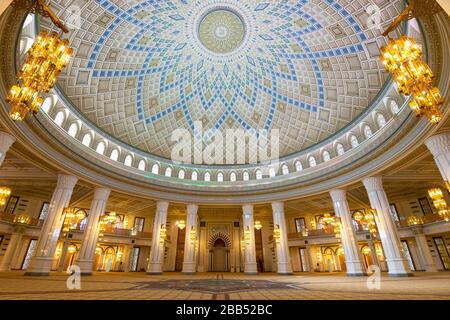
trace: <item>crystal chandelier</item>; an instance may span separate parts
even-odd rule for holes
[[[191,244],[195,244],[196,240],[197,240],[197,236],[196,231],[194,228],[194,226],[192,226],[190,232],[190,238]]]
[[[364,214],[364,220],[365,224],[364,229],[370,232],[374,237],[377,235],[378,231],[375,221],[375,217],[376,211],[372,209],[373,210],[370,210]]]
[[[438,213],[441,218],[446,221],[450,221],[450,211],[447,206],[447,204],[444,198],[443,191],[439,188],[433,188],[429,190],[428,189],[428,193],[433,202],[434,207],[438,210]]]
[[[12,86],[6,101],[12,105],[10,116],[12,120],[17,121],[23,120],[27,113],[37,113],[43,102],[42,93],[48,93],[55,84],[58,75],[67,64],[72,54],[73,50],[67,46],[69,43],[67,39],[61,40],[55,32],[51,33],[41,32],[27,54],[27,57],[18,75],[19,84]]]
[[[177,223],[177,227],[181,230],[183,230],[186,226],[186,224],[184,220],[179,220]]]
[[[11,194],[11,189],[7,187],[3,186],[1,186],[0,189],[0,206],[4,206],[5,205],[8,198]]]
[[[48,33],[43,30],[39,35],[27,54],[25,61],[17,76],[18,80],[17,84],[12,86],[6,98],[7,102],[11,104],[10,117],[13,121],[22,121],[28,113],[36,114],[39,110],[44,100],[42,94],[50,91],[56,83],[57,77],[70,60],[73,50],[68,47],[69,43],[67,39],[61,39],[56,32]],[[54,24],[64,32],[69,31],[50,9],[44,0],[16,0],[11,4],[15,7],[50,18]]]
[[[381,61],[385,66],[387,71],[391,73],[400,93],[412,97],[410,107],[418,117],[425,116],[431,124],[438,124],[442,119],[442,115],[440,108],[444,101],[438,88],[433,86],[432,82],[433,78],[433,74],[430,68],[422,59],[422,48],[411,38],[403,35],[398,39],[389,38],[388,44],[381,49]],[[394,21],[382,35],[388,36],[390,32],[396,29],[403,20],[423,16],[427,16],[435,14],[442,10],[435,0],[412,0],[408,6]]]
[[[323,223],[328,224],[330,224],[334,222],[334,217],[330,216],[332,215],[328,213],[325,213],[323,217]]]
[[[262,229],[262,225],[260,221],[256,220],[254,226],[254,227],[256,230],[260,230]]]
[[[397,39],[390,39],[388,44],[381,49],[381,61],[385,66],[387,71],[391,73],[400,93],[406,95],[414,97],[409,106],[419,116],[426,116],[431,123],[436,124],[443,118],[439,108],[444,102],[437,87],[433,87],[432,82],[433,78],[433,74],[430,68],[425,62],[421,60],[422,54],[422,49],[413,39],[404,35]]]

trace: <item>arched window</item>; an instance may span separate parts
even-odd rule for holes
[[[289,174],[289,169],[287,165],[285,164],[283,164],[282,167],[282,174],[285,175]]]
[[[336,145],[336,149],[337,153],[339,156],[344,154],[345,152],[344,146],[340,143]]]
[[[224,178],[223,173],[221,172],[219,172],[217,176],[217,181],[219,182],[223,182]]]
[[[377,115],[377,123],[379,127],[380,128],[384,127],[386,124],[386,120],[383,114],[379,113]]]
[[[326,150],[324,150],[322,155],[324,163],[325,162],[330,161],[331,159],[330,153]]]
[[[295,163],[295,170],[298,172],[303,170],[303,167],[301,161],[297,160]]]
[[[276,176],[276,173],[274,168],[272,167],[270,167],[269,170],[269,177],[271,177],[271,178]]]
[[[78,124],[74,123],[72,124],[71,125],[68,130],[68,133],[71,137],[75,137],[77,135],[78,131]]]
[[[259,169],[257,169],[255,173],[256,178],[257,180],[261,180],[263,178],[262,173],[263,172]]]
[[[111,153],[110,158],[111,160],[116,161],[118,160],[119,155],[119,151],[116,149],[114,149]]]
[[[152,167],[151,173],[152,172],[154,174],[159,174],[159,166],[156,162]]]
[[[185,179],[185,172],[182,168],[178,173],[178,178],[181,179]]]
[[[127,155],[124,161],[124,165],[130,167],[131,167],[133,160],[132,156],[131,155]]]
[[[354,148],[358,147],[359,143],[359,142],[356,136],[354,135],[352,135],[350,139],[350,141],[352,148]]]
[[[198,180],[198,173],[195,171],[193,171],[191,175],[191,180],[196,181]]]
[[[41,107],[41,108],[44,112],[48,113],[53,105],[53,99],[51,97],[47,97],[44,101]]]
[[[316,159],[312,156],[311,155],[308,159],[309,166],[311,167],[315,167],[317,164]]]
[[[398,105],[395,100],[391,100],[390,105],[391,110],[393,114],[397,114],[400,110],[399,106]]]
[[[373,135],[372,131],[369,125],[365,125],[364,128],[364,134],[366,138],[366,139],[370,139]]]
[[[236,180],[236,173],[235,172],[231,172],[230,176],[230,180],[231,182],[235,182]]]
[[[58,126],[62,126],[62,125],[65,120],[65,113],[63,111],[59,111],[56,116],[54,120],[55,122]]]
[[[146,161],[142,159],[142,161],[141,159],[138,165],[138,169],[142,171],[145,171],[146,169]]]
[[[243,181],[249,181],[249,173],[246,171],[244,171],[243,174]]]
[[[96,152],[102,155],[104,155],[104,154],[106,147],[105,143],[102,141],[98,143],[96,148]]]
[[[172,175],[172,169],[171,167],[167,167],[165,171],[165,176],[167,177],[171,177]]]
[[[208,173],[207,171],[204,175],[204,181],[209,182],[211,178],[209,171]]]
[[[90,147],[92,139],[92,137],[90,133],[86,133],[88,134],[85,134],[82,140],[82,144],[88,147]]]

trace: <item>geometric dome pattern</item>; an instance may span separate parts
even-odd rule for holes
[[[170,158],[172,145],[171,134],[175,129],[184,128],[193,131],[195,121],[201,121],[204,130],[225,130],[229,128],[243,128],[247,130],[280,129],[280,156],[288,155],[320,142],[348,124],[366,109],[381,90],[387,77],[379,60],[379,48],[385,44],[380,30],[367,23],[368,15],[366,8],[375,2],[383,12],[383,21],[385,25],[402,10],[402,1],[332,0],[269,1],[163,0],[74,0],[70,1],[54,1],[55,10],[63,18],[68,6],[79,8],[81,26],[72,30],[69,37],[74,51],[74,57],[59,79],[59,86],[72,105],[100,129],[127,144],[158,156]],[[43,28],[52,28],[45,18],[42,23]]]

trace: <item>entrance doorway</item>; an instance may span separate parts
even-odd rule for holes
[[[212,271],[217,272],[224,272],[228,271],[228,257],[226,245],[224,241],[224,240],[220,239],[220,238],[215,241],[213,249],[213,259],[212,263],[213,269]]]

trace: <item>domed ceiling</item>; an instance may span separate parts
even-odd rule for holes
[[[375,2],[382,11],[382,19],[386,24],[401,11],[402,1],[331,0],[269,1],[232,1],[94,0],[54,1],[58,15],[64,17],[69,6],[81,15],[80,27],[72,26],[70,41],[75,51],[74,58],[60,78],[59,86],[72,105],[99,128],[127,144],[158,156],[171,158],[171,134],[175,129],[184,128],[193,130],[195,121],[201,121],[204,129],[223,130],[230,128],[257,129],[280,129],[280,155],[287,155],[320,142],[348,124],[367,108],[383,86],[387,76],[378,58],[380,48],[384,43],[379,30],[368,25],[367,8]]]

